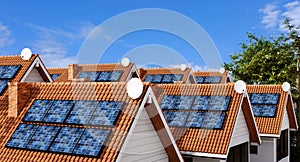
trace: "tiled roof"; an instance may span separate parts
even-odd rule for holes
[[[284,109],[287,108],[287,111],[290,123],[290,127],[296,129],[297,129],[297,125],[292,104],[293,104],[291,98],[290,94],[288,92],[284,92],[281,86],[282,85],[247,85],[247,91],[249,94],[254,93],[278,93],[280,94],[279,99],[277,106],[277,110],[275,116],[276,117],[255,117],[255,118],[258,128],[260,134],[265,134],[280,135],[283,116],[284,114]]]
[[[199,128],[177,127],[171,127],[172,132],[180,151],[194,152],[227,155],[227,152],[229,149],[230,142],[232,135],[239,108],[242,103],[243,98],[243,94],[238,94],[234,89],[234,84],[171,84],[162,84],[158,85],[153,85],[152,88],[155,93],[159,103],[161,102],[163,95],[188,95],[221,96],[231,96],[231,98],[222,129],[203,129]],[[251,111],[250,106],[243,106],[243,111],[245,115],[246,120],[250,121],[249,123],[247,122],[249,129],[251,142],[261,143],[256,129],[255,124]],[[245,100],[248,98],[243,99]]]
[[[7,100],[0,100],[0,136],[1,134],[0,143],[0,161],[74,161],[115,161],[128,131],[129,130],[134,119],[134,117],[141,103],[143,96],[148,88],[148,84],[144,84],[144,89],[142,97],[136,100],[131,99],[126,93],[125,83],[116,83],[76,82],[75,83],[69,82],[59,82],[55,83],[17,83],[20,85],[31,84],[31,95],[19,116],[15,118],[11,118],[7,117]],[[110,128],[105,127],[105,129],[110,129],[112,133],[109,136],[104,149],[98,158],[75,156],[64,154],[60,154],[36,151],[6,148],[5,145],[17,127],[21,123],[29,123],[21,121],[28,109],[35,99],[64,100],[86,100],[125,101],[125,105],[122,110],[122,114],[117,119],[115,126]],[[45,124],[47,125],[62,126],[62,124]],[[71,126],[81,128],[90,126]],[[104,128],[100,126],[95,126],[92,128]],[[5,95],[6,99],[7,95]]]
[[[119,82],[123,82],[126,81],[127,77],[129,76],[131,71],[135,64],[131,63],[126,67],[125,67],[118,63],[114,63],[116,64],[73,64],[69,65],[69,69],[67,70],[73,70],[74,76],[74,78],[77,78],[79,76],[80,72],[89,71],[116,71],[118,70],[123,71],[123,72],[119,80]],[[74,68],[71,67],[74,66]],[[74,70],[75,69],[77,70]],[[70,72],[69,73],[70,75]]]
[[[55,80],[53,81],[56,82],[67,82],[68,80],[68,68],[49,68],[47,69],[50,75],[51,74],[60,74],[60,76]]]
[[[202,77],[209,76],[221,76],[221,82],[219,83],[226,83],[230,82],[230,80],[228,74],[230,72],[226,71],[222,74],[219,72],[214,71],[210,72],[206,71],[196,71],[193,73],[195,77],[200,76],[204,76]]]
[[[142,81],[144,81],[145,78],[147,74],[183,74],[182,80],[184,84],[185,83],[186,83],[189,78],[189,74],[190,74],[192,69],[191,68],[187,68],[183,71],[179,68],[156,68],[142,69],[143,68],[139,69],[139,73]]]

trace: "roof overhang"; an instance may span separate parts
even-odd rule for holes
[[[220,159],[225,160],[227,157],[227,155],[221,154],[214,154],[208,153],[194,152],[186,151],[182,151],[180,152],[184,155],[188,155],[197,157],[210,158]]]

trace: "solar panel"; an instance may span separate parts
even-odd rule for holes
[[[187,120],[186,127],[201,128],[202,126],[203,121],[205,116],[205,113],[203,112],[191,112],[190,111],[189,116]]]
[[[168,111],[164,111],[164,114],[169,125],[172,126],[182,127],[185,126],[186,120],[189,112],[182,112]]]
[[[147,74],[144,80],[145,82],[160,83],[161,83],[162,77],[163,79],[163,74]]]
[[[183,76],[182,74],[164,74],[162,79],[161,82],[162,83],[174,83],[174,81],[181,81]]]
[[[2,94],[8,85],[9,80],[0,80],[0,96]]]
[[[99,102],[97,101],[90,101],[86,100],[88,101],[77,101],[74,106],[72,110],[67,118],[65,122],[69,124],[80,124],[80,125],[84,124],[88,124],[91,117],[97,106]]]
[[[81,137],[84,130],[84,128],[76,128],[66,127],[62,127],[59,132],[57,136],[49,149],[49,151],[61,153],[73,153],[73,151],[80,138]]]
[[[19,65],[11,65],[9,66],[0,66],[0,79],[12,79],[15,75],[21,66]]]
[[[229,96],[210,96],[210,99],[209,110],[216,110],[227,111],[231,97]]]
[[[253,109],[254,116],[259,117],[275,117],[276,113],[277,107],[276,105],[252,105],[252,111]]]
[[[196,76],[195,78],[197,83],[200,84],[202,84],[204,82],[205,78],[205,77],[200,76]]]
[[[79,141],[74,149],[73,153],[79,155],[93,156],[95,157],[99,156],[99,154],[103,146],[106,141],[107,137],[109,136],[110,130],[96,129],[85,129],[85,130]]]
[[[279,94],[273,94],[267,93],[263,94],[257,93],[253,93],[252,95],[251,93],[250,101],[251,99],[251,104],[277,104],[279,99]]]
[[[62,75],[60,74],[50,74],[51,78],[54,80],[55,80],[60,76]]]
[[[31,139],[29,141],[27,147],[29,149],[45,151],[47,151],[51,144],[54,138],[59,130],[59,127],[51,126],[38,126],[38,127],[35,132]]]
[[[177,99],[176,100],[176,96],[168,95],[164,95],[162,98],[161,103],[160,101],[160,105],[163,110],[166,109],[174,109],[174,106]]]
[[[19,124],[19,125],[9,140],[6,145],[6,147],[22,148],[26,148],[27,145],[29,141],[34,134],[38,126],[37,125],[27,124]]]
[[[102,71],[99,76],[98,75],[97,81],[104,82],[105,81],[109,81],[109,79],[112,73],[111,71]]]
[[[174,104],[174,109],[182,110],[186,109],[190,109],[194,99],[194,96],[177,96],[176,99],[175,106]]]
[[[204,82],[202,83],[220,83],[221,81],[221,76],[206,76]]]
[[[114,82],[119,81],[120,78],[123,72],[124,71],[102,71],[98,77],[96,81],[101,82],[112,82],[110,81]]]
[[[51,106],[53,102],[52,100],[41,100],[37,99],[39,100],[35,100],[25,115],[23,119],[23,121],[28,121],[39,122],[43,121],[43,119],[46,114],[48,110]]]
[[[78,77],[78,78],[82,78],[89,79],[92,81],[95,81],[97,78],[99,74],[99,72],[91,71],[87,71],[85,72],[80,72],[79,76]]]
[[[105,101],[101,101],[98,105],[94,112],[91,116],[89,123],[91,125],[97,125],[112,126],[114,125],[117,118],[124,104],[123,102]]]
[[[55,123],[63,123],[64,121],[71,109],[74,105],[74,101],[68,100],[55,100],[52,105],[51,108],[49,108],[43,119],[44,122]]]
[[[221,129],[223,125],[224,120],[226,115],[224,112],[218,112],[210,111],[205,114],[205,118],[202,125],[203,128],[212,129]]]
[[[196,96],[193,104],[192,107],[193,110],[208,110],[209,106],[208,108],[210,100],[209,96]]]

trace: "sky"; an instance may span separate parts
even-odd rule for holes
[[[65,67],[69,64],[78,62],[80,51],[88,40],[94,35],[98,35],[100,39],[113,43],[101,52],[99,43],[99,50],[96,48],[89,52],[94,54],[93,63],[110,63],[119,62],[122,58],[127,56],[141,66],[150,65],[158,66],[162,63],[154,61],[163,59],[171,66],[175,66],[181,63],[176,56],[180,56],[191,66],[197,69],[209,67],[210,62],[204,58],[207,57],[227,63],[231,61],[229,55],[241,51],[239,44],[247,40],[247,31],[260,36],[267,36],[277,35],[285,32],[281,22],[288,17],[293,19],[292,23],[300,26],[300,1],[290,0],[271,1],[267,0],[254,1],[246,0],[217,1],[213,0],[192,0],[188,1],[170,0],[160,1],[156,0],[146,1],[135,0],[125,1],[102,1],[90,0],[85,2],[79,1],[69,1],[47,0],[43,1],[31,0],[24,1],[6,0],[1,0],[0,5],[0,55],[18,55],[24,47],[30,48],[33,53],[38,53],[47,67]],[[150,8],[154,9],[168,11],[174,15],[178,14],[183,16],[187,20],[198,24],[203,33],[198,35],[194,29],[175,16],[169,19],[164,19],[164,14],[149,15],[137,21],[130,17],[123,21],[118,19],[118,15],[135,11],[143,11]],[[121,28],[131,27],[141,23],[147,24],[151,20],[157,21],[170,30],[178,30],[175,34],[171,32],[145,28],[141,30],[132,31],[122,35],[117,34]],[[219,55],[219,59],[213,54],[215,50],[203,50],[210,47],[212,41]],[[117,19],[118,23],[113,26],[102,26],[109,21]],[[201,53],[193,46],[193,42],[199,46]],[[210,41],[203,38],[209,36]],[[149,59],[153,62],[144,63]],[[185,33],[184,37],[180,37],[182,33]],[[86,54],[87,59],[89,54]]]

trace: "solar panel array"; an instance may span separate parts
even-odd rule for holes
[[[277,109],[277,105],[279,101],[279,96],[281,96],[277,93],[252,93],[250,96],[250,100],[252,107],[253,112],[255,117],[275,117]]]
[[[144,80],[145,82],[160,83],[165,83],[165,84],[169,83],[173,83],[177,81],[181,81],[183,76],[183,74],[147,74]]]
[[[115,82],[119,81],[120,78],[123,72],[124,71],[87,71],[83,72],[80,72],[78,78],[82,78],[89,79],[92,81],[97,82]]]
[[[190,96],[185,95],[179,96],[181,95],[164,95],[161,100],[160,105],[164,112],[164,114],[170,126],[179,127],[188,127],[210,129],[222,129],[223,124],[226,116],[226,112],[228,109],[231,97],[232,96],[194,96],[190,95]]]
[[[222,78],[221,76],[195,76],[195,77],[197,84],[209,84],[220,83]]]
[[[64,100],[35,100],[27,112],[22,120],[26,122],[37,122],[50,123],[71,124],[82,125],[109,126],[113,126],[116,120],[118,115],[119,115],[124,104],[124,102],[108,101],[100,101],[82,100],[78,101]]]
[[[0,96],[3,93],[7,86],[9,81],[13,79],[17,72],[20,68],[22,66],[18,65],[10,65],[8,66],[0,66]]]
[[[20,124],[11,137],[7,143],[5,147],[24,149],[34,150],[39,151],[47,151],[57,153],[63,153],[79,155],[97,157],[100,153],[111,131],[103,129],[97,128],[79,128],[65,127],[51,126],[47,126],[28,124]]]
[[[60,76],[62,75],[60,74],[50,74],[51,78],[54,80],[55,80]]]

